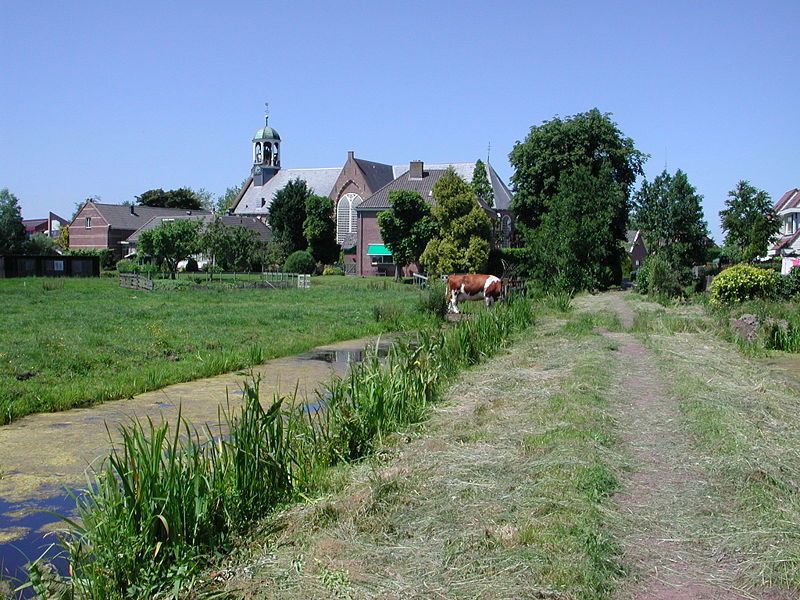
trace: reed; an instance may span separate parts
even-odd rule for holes
[[[276,396],[266,409],[259,402],[258,379],[245,384],[241,409],[221,408],[217,426],[198,431],[179,414],[177,424],[137,419],[120,428],[121,440],[100,469],[90,476],[85,493],[77,499],[78,516],[60,542],[70,560],[72,577],[61,582],[65,597],[77,599],[154,598],[169,590],[191,590],[199,572],[215,554],[227,549],[232,534],[246,530],[249,524],[277,507],[319,490],[326,469],[334,464],[360,459],[378,447],[385,435],[422,420],[458,370],[481,362],[506,343],[510,335],[532,323],[533,313],[529,302],[519,299],[480,314],[449,329],[428,330],[393,346],[382,363],[376,350],[368,352],[364,362],[353,365],[345,378],[332,380],[323,395],[325,409],[312,416],[291,396]]]

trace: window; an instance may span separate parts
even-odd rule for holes
[[[358,194],[352,193],[348,193],[341,198],[337,206],[337,242],[341,244],[347,235],[353,233],[357,233],[357,215],[356,208],[361,204],[362,199]]]
[[[372,266],[378,265],[385,264],[394,264],[393,256],[389,255],[379,255],[375,256],[370,256]]]
[[[85,220],[85,228],[88,229],[92,227],[91,220],[92,222],[92,217],[86,217]]]

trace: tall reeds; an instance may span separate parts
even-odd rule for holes
[[[153,598],[169,589],[188,589],[210,556],[225,549],[231,535],[282,504],[314,492],[325,469],[337,463],[360,459],[374,449],[385,435],[422,420],[455,373],[492,355],[513,332],[527,326],[533,319],[531,304],[521,299],[483,312],[450,328],[420,332],[413,339],[395,344],[382,362],[373,350],[362,363],[354,364],[343,379],[334,379],[320,397],[324,408],[312,414],[292,397],[276,396],[266,409],[259,403],[258,380],[244,385],[242,408],[220,410],[218,426],[198,431],[180,416],[176,425],[137,420],[120,428],[121,439],[101,468],[91,476],[85,493],[78,500],[78,516],[61,542],[71,563],[71,578],[62,582],[65,598]]]

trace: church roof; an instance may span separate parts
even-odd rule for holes
[[[394,166],[356,158],[354,160],[361,170],[365,177],[366,182],[370,190],[376,191],[388,183],[395,179]]]
[[[310,190],[315,194],[328,197],[341,171],[341,167],[333,168],[301,169],[281,169],[262,186],[256,186],[250,178],[245,189],[234,208],[235,214],[267,214],[275,193],[285,187],[291,180],[298,179],[305,181]]]
[[[281,138],[276,130],[269,126],[265,126],[265,127],[258,129],[255,134],[253,140],[254,141],[262,139],[269,139],[280,140]]]
[[[397,190],[406,190],[417,191],[427,202],[432,202],[432,187],[450,167],[467,182],[471,182],[476,163],[444,163],[440,164],[423,164],[423,178],[419,180],[409,179],[409,167],[407,163],[398,177],[375,193],[360,204],[357,210],[381,210],[390,208],[388,196],[390,192]],[[494,210],[508,210],[511,202],[511,193],[490,165],[486,165],[487,171],[494,195]]]

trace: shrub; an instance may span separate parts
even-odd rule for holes
[[[667,260],[657,255],[653,255],[648,257],[638,271],[636,277],[636,290],[643,294],[647,294],[657,296],[665,296],[672,297],[682,295],[682,287],[679,274]]]
[[[710,303],[717,305],[726,304],[755,299],[762,299],[774,296],[778,288],[780,276],[773,271],[760,269],[744,264],[738,264],[723,271],[715,278],[710,287]]]
[[[116,270],[120,273],[135,273],[139,271],[139,265],[133,261],[129,259],[122,259],[116,263]]]
[[[419,302],[419,309],[423,312],[427,312],[432,314],[438,318],[443,320],[447,314],[448,308],[448,300],[445,294],[445,287],[442,281],[432,281],[422,295]]]
[[[777,292],[779,296],[786,299],[790,299],[800,295],[800,268],[795,268],[790,271],[788,275],[780,277],[777,288]]]
[[[324,275],[344,275],[344,271],[340,268],[332,266],[325,266],[322,273]]]
[[[312,255],[306,251],[296,251],[287,258],[284,267],[284,271],[289,273],[310,274],[314,273],[316,267],[316,263]]]
[[[111,270],[115,268],[114,251],[110,249],[71,249],[67,254],[71,256],[99,256],[101,268],[105,270]]]

